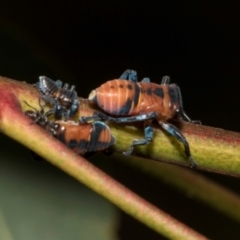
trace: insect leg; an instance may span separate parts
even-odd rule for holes
[[[70,89],[71,92],[74,91],[75,87],[73,84]]]
[[[177,114],[179,118],[185,121],[197,124],[201,124],[201,121],[197,120],[191,120],[189,116],[186,113],[183,108],[182,98],[180,88],[177,86],[176,85],[178,100],[179,98],[179,107],[177,111],[178,114]]]
[[[57,102],[59,101],[56,101],[53,106],[49,111],[47,111],[45,115],[48,117],[52,115],[55,115],[53,116],[57,119],[62,119],[63,117],[65,121],[67,118],[66,114],[67,110],[66,109],[62,107],[62,105]]]
[[[70,108],[68,112],[68,118],[70,118],[74,117],[74,116],[76,113],[79,107],[79,103],[80,105],[78,98],[76,98]]]
[[[186,139],[183,134],[182,134],[178,128],[171,124],[167,123],[159,122],[159,123],[163,129],[167,131],[170,135],[174,137],[184,145],[185,151],[186,156],[189,158],[190,163],[190,167],[192,168],[197,166],[196,162],[194,160],[191,155],[189,145]]]
[[[56,80],[55,83],[59,88],[61,88],[63,83],[61,80]]]
[[[169,85],[170,81],[170,77],[168,76],[163,76],[161,83],[161,84],[165,85]]]
[[[178,113],[180,118],[181,118],[185,121],[190,122],[196,124],[201,124],[201,121],[197,120],[191,120],[190,118],[182,108],[181,108]]]
[[[158,115],[156,112],[151,112],[147,114],[143,114],[134,116],[126,117],[121,117],[117,118],[109,116],[101,112],[95,111],[92,116],[83,117],[79,118],[79,123],[84,123],[94,121],[104,121],[116,123],[126,123],[137,122],[146,120],[155,119],[159,116]]]
[[[101,112],[95,111],[94,111],[92,116],[84,116],[80,117],[78,121],[80,122],[78,123],[87,123],[95,121],[104,121],[113,122],[117,123],[119,119],[120,118],[117,118],[111,117]]]
[[[65,83],[62,89],[65,90],[67,90],[69,88],[69,84],[67,83]]]
[[[149,83],[150,82],[150,78],[144,78],[140,81],[142,82],[146,82]]]
[[[91,116],[83,116],[78,119],[78,121],[80,124],[89,123],[95,121],[102,121],[104,120],[100,118],[96,115],[94,115],[95,113]]]
[[[120,77],[119,79],[127,80],[135,82],[137,82],[137,72],[135,70],[127,69]]]
[[[146,125],[148,126],[145,126],[144,132],[145,138],[143,139],[134,139],[129,149],[128,150],[128,151],[122,153],[126,156],[130,156],[134,148],[134,146],[139,145],[146,145],[150,143],[152,141],[153,137],[153,127],[150,125]]]
[[[116,118],[108,116],[101,112],[95,112],[94,114],[98,116],[98,117],[104,121],[112,122],[117,123],[124,123],[137,122],[152,119],[154,119],[158,117],[158,114],[155,112],[151,112],[147,114],[135,115],[137,116],[122,117]]]

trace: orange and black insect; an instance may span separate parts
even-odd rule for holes
[[[54,136],[71,149],[76,153],[82,155],[88,153],[106,150],[108,147],[112,146],[115,142],[115,137],[111,133],[110,128],[103,122],[98,121],[91,123],[76,123],[73,121],[67,120],[69,121],[56,120],[58,121],[50,121],[47,116],[44,112],[44,108],[42,105],[40,111],[36,110],[34,111],[29,110],[25,112],[25,116],[26,115],[52,135]]]
[[[55,136],[62,142],[71,149],[78,154],[82,155],[91,152],[102,151],[113,145],[115,142],[115,137],[111,133],[109,127],[105,123],[98,121],[91,123],[80,124],[72,121],[66,121],[68,122],[60,121],[56,121],[52,126],[52,131],[54,136]]]
[[[63,85],[62,81],[58,80],[57,81],[53,81],[53,80],[44,76],[40,76],[39,78],[39,82],[33,85],[41,92],[41,98],[46,102],[53,106],[53,107],[47,114],[48,116],[52,114],[53,114],[56,119],[62,119],[66,120],[74,117],[79,107],[79,102],[78,98],[77,93],[74,89],[75,89],[75,86],[71,86],[71,88],[68,87],[70,86],[66,83]]]
[[[109,81],[103,84],[98,88],[92,91],[89,96],[89,100],[97,104],[107,115],[101,112],[95,112],[93,117],[83,117],[78,120],[81,122],[88,121],[93,119],[121,123],[141,121],[144,121],[145,125],[145,138],[133,141],[128,151],[123,154],[128,156],[132,153],[134,145],[142,145],[149,144],[153,138],[153,128],[151,124],[151,120],[156,119],[162,128],[178,140],[184,144],[185,152],[190,161],[190,166],[193,167],[197,165],[191,155],[189,145],[186,139],[177,127],[167,122],[168,120],[173,118],[176,116],[187,121],[191,121],[184,111],[182,101],[180,89],[176,84],[169,84],[170,80],[168,76],[163,77],[161,84],[151,83],[149,78],[144,78],[141,82],[137,82],[137,73],[133,70],[126,70],[119,79]]]

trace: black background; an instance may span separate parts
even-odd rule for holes
[[[177,83],[181,88],[183,98],[184,108],[191,118],[201,120],[203,124],[235,131],[240,131],[239,118],[240,56],[239,39],[240,25],[239,5],[237,1],[139,1],[72,1],[51,1],[9,1],[0,4],[1,13],[0,60],[0,75],[32,83],[38,81],[38,76],[43,75],[76,85],[79,96],[86,97],[90,91],[106,81],[120,76],[123,71],[129,68],[137,70],[139,78],[148,77],[154,82],[159,83],[163,75],[169,75],[172,82]],[[114,167],[115,176],[123,183],[175,217],[213,239],[239,239],[240,231],[237,223],[207,207],[171,189],[162,183],[156,182],[143,175],[116,163]],[[118,233],[119,239],[161,239],[158,235],[144,227],[121,212]],[[239,179],[212,174],[203,173],[224,185],[239,192]],[[36,166],[33,171],[37,171]]]

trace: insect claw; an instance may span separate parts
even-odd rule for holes
[[[129,146],[131,147],[125,152],[123,152],[123,155],[128,157],[129,156],[131,155],[133,150],[133,146]]]
[[[189,158],[190,164],[190,168],[196,168],[198,165],[197,164],[191,156]]]

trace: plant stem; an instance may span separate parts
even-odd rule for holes
[[[34,124],[30,124],[30,120],[21,112],[30,108],[23,102],[26,101],[34,107],[39,108],[38,101],[38,92],[27,84],[18,82],[4,78],[0,78],[0,127],[3,133],[20,142],[66,172],[106,198],[113,203],[126,212],[144,223],[151,228],[169,238],[186,239],[204,239],[204,237],[183,225],[133,193],[120,184],[115,181],[81,157],[77,156],[58,141]],[[195,124],[174,122],[181,130],[189,142],[191,151],[194,158],[198,164],[198,169],[202,169],[215,172],[227,174],[235,176],[240,176],[240,134],[237,133]],[[184,165],[189,165],[188,161],[185,156],[183,146],[173,138],[168,135],[156,125],[154,138],[152,143],[147,146],[140,146],[135,148],[135,154],[144,158]],[[221,204],[218,208],[233,214],[233,208],[224,206],[231,203],[236,206],[240,200],[235,196],[228,195],[219,188],[213,185],[207,186],[209,182],[199,178],[191,172],[184,177],[185,173],[177,170],[168,176],[179,173],[178,177],[172,179],[166,178],[170,181],[174,179],[179,183],[179,187],[188,186],[190,182],[196,183],[192,187],[205,189],[205,192],[214,192],[220,196],[225,196],[225,204]],[[117,143],[112,149],[119,152],[126,151],[134,138],[143,138],[143,127],[141,123],[134,123],[132,124],[109,124],[113,133],[117,139]],[[81,105],[79,115],[91,115],[95,108],[87,100],[81,99]],[[217,202],[216,198],[196,195],[199,198],[205,198],[205,200],[213,204]],[[176,179],[183,179],[182,183]]]
[[[76,154],[46,132],[24,115],[21,110],[21,107],[15,93],[18,91],[11,91],[11,89],[2,88],[2,90],[0,85],[0,126],[3,133],[21,143],[29,148],[53,164],[81,182],[96,192],[110,201],[124,211],[159,233],[171,239],[206,239],[206,238],[165,213],[135,194],[84,159]]]

